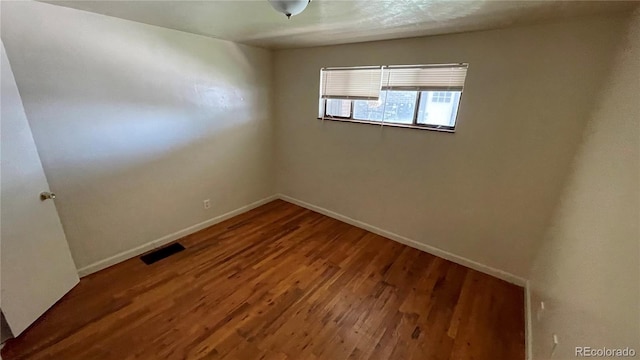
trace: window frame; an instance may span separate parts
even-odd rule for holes
[[[355,98],[347,97],[323,97],[321,88],[318,109],[319,110],[317,120],[326,120],[368,124],[380,126],[386,126],[455,133],[457,128],[460,112],[460,107],[463,100],[465,83],[467,72],[470,64],[466,62],[459,62],[457,63],[423,64],[421,65],[381,65],[383,72],[383,79],[385,69],[412,68],[465,68],[465,76],[462,80],[462,84],[458,88],[454,90],[437,85],[401,86],[397,85],[386,86],[381,84],[381,91],[412,91],[416,92],[416,98],[414,106],[414,112],[411,124],[391,122],[383,120],[379,121],[375,120],[363,120],[354,118],[355,101],[360,100]],[[450,99],[444,103],[457,102],[456,110],[453,126],[446,125],[426,124],[418,122],[418,116],[420,113],[420,104],[422,100],[423,92],[443,92],[448,93],[455,92],[459,92],[459,96],[451,94]],[[349,101],[350,105],[350,117],[335,116],[327,115],[327,100],[336,100]],[[332,69],[350,69],[367,68],[367,66],[350,66],[352,67],[324,68],[321,69],[321,79],[322,77],[322,71]]]
[[[345,120],[350,119],[355,119],[353,118],[354,108],[354,104],[352,99],[336,99],[331,98],[327,99],[320,99],[323,100],[323,115],[328,118],[337,119],[341,119]],[[338,116],[330,115],[327,114],[327,100],[338,100],[345,101],[350,100],[350,113],[349,117]]]
[[[419,107],[423,91],[434,91],[432,90],[423,90],[414,88],[400,87],[382,87],[381,91],[414,91],[417,93],[412,122],[411,124],[382,121],[367,120],[354,118],[354,99],[320,99],[322,102],[322,116],[319,116],[318,119],[325,120],[349,122],[376,125],[425,130],[439,131],[442,132],[455,133],[459,115],[460,103],[462,102],[463,90],[460,91],[460,98],[456,112],[454,126],[450,126],[418,123]],[[350,117],[334,116],[327,114],[327,100],[335,100],[350,101]]]

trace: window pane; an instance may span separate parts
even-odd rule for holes
[[[380,101],[362,101],[360,100],[354,101],[354,119],[374,121],[380,121],[407,124],[412,124],[414,117],[417,93],[416,91],[390,91],[381,91]]]
[[[351,100],[331,99],[326,99],[326,116],[343,117],[350,118],[351,114]]]
[[[438,92],[430,91],[422,91],[421,95],[419,107],[417,123],[441,126],[455,126],[456,119],[461,93],[460,91],[442,91]]]
[[[365,101],[367,100],[358,100],[354,101],[354,111],[353,115],[354,119],[362,120],[377,121],[381,121],[383,116],[384,103],[386,96],[386,91],[381,91],[379,100]]]

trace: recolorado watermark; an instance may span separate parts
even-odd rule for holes
[[[624,348],[608,348],[604,347],[600,348],[584,347],[575,347],[575,355],[576,357],[613,358],[636,357],[636,350],[628,347]]]

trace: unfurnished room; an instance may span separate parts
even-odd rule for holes
[[[365,359],[472,360],[640,359],[640,1],[502,0],[0,0],[1,75],[0,132],[0,359],[108,360],[159,359],[315,360]]]

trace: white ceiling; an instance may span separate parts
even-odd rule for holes
[[[499,0],[397,0],[393,1],[371,0],[313,0],[303,13],[290,19],[272,9],[266,0],[204,1],[106,0],[98,1],[58,0],[46,0],[50,3],[202,35],[270,48],[291,48],[421,36],[500,28],[515,25],[536,23],[558,19],[601,13],[630,11],[640,1],[565,1],[547,0],[543,1]]]

